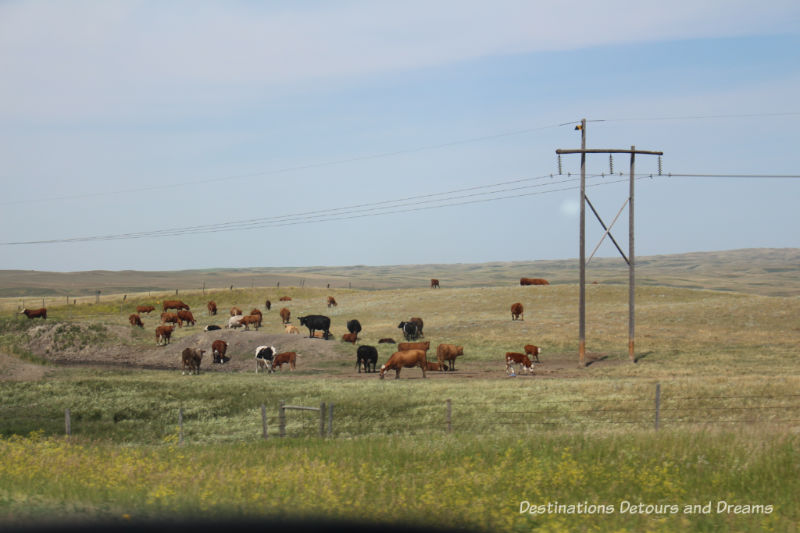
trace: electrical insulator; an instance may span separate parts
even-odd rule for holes
[[[661,176],[662,174],[662,156],[659,155],[658,158],[658,175]]]
[[[561,175],[562,175],[562,163],[561,154],[559,154],[558,157],[558,174]]]
[[[609,154],[609,162],[610,174],[614,175],[613,159],[613,155]]]

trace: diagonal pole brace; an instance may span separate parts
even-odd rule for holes
[[[585,199],[605,231],[604,235],[603,235],[595,248],[586,262],[587,266],[599,248],[606,236],[609,236],[619,252],[628,265],[631,265],[629,260],[617,242],[611,234],[610,231],[613,226],[628,203],[629,199],[626,200],[613,220],[610,227],[607,227],[587,197]]]

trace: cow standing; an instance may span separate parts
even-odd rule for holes
[[[289,309],[284,307],[283,309],[282,307],[279,313],[283,324],[288,324],[290,321],[291,317],[291,313]]]
[[[301,326],[307,327],[309,331],[309,338],[313,338],[315,330],[320,330],[324,332],[323,338],[327,339],[330,335],[330,318],[322,315],[307,315],[309,316],[298,317]]]
[[[332,307],[337,307],[338,305],[334,297],[332,296],[328,296],[327,299],[327,305],[329,308]]]
[[[435,288],[440,288],[439,280],[437,279],[431,279],[430,282],[430,286],[432,289]]]
[[[437,357],[438,363],[444,367],[443,370],[447,370],[447,365],[443,365],[446,361],[450,363],[449,366],[450,370],[454,370],[454,364],[456,357],[463,356],[463,346],[458,346],[450,344],[439,344],[437,348]]]
[[[47,312],[46,308],[32,309],[30,310],[25,308],[19,313],[25,315],[29,319],[38,318],[47,319]]]
[[[207,303],[207,307],[209,315],[216,315],[217,313],[217,306],[215,302],[214,301],[210,301]]]
[[[395,379],[399,379],[399,375],[402,368],[410,368],[418,366],[422,369],[423,374],[423,378],[426,378],[427,361],[426,356],[426,352],[422,350],[411,350],[407,351],[399,351],[394,353],[387,362],[380,368],[380,379],[383,379],[386,371],[394,369],[396,373]]]
[[[178,318],[184,322],[191,325],[195,325],[196,322],[191,311],[183,310],[179,310],[177,313]]]
[[[274,346],[269,346],[263,345],[257,347],[255,351],[256,369],[257,374],[261,368],[266,369],[268,373],[272,373],[273,369],[272,364],[274,356],[276,353]]]
[[[213,359],[212,362],[216,364],[216,363],[221,364],[227,361],[226,353],[228,345],[225,341],[221,340],[215,340],[212,344],[212,355]]]
[[[129,321],[132,326],[138,326],[142,328],[143,328],[143,324],[139,315],[140,314],[131,314],[129,317]]]
[[[169,344],[174,327],[172,326],[157,326],[155,332],[156,340],[158,345],[163,345]]]
[[[524,309],[522,304],[518,302],[511,305],[511,310],[512,320],[525,320],[523,315]]]
[[[188,369],[189,374],[200,374],[200,364],[205,350],[198,350],[186,347],[182,352],[183,375],[185,375]]]
[[[364,369],[365,373],[374,372],[376,371],[376,367],[378,356],[378,352],[376,348],[372,346],[364,345],[357,348],[357,360],[356,365],[360,374],[361,372],[362,364]]]
[[[402,321],[397,327],[402,330],[404,336],[407,341],[417,339],[419,336],[419,332],[417,324],[413,322],[409,321]]]

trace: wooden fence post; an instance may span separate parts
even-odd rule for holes
[[[279,406],[279,433],[280,437],[285,437],[286,433],[286,426],[285,407],[284,409],[285,401],[281,399]]]
[[[266,406],[262,402],[261,406],[262,428],[262,435],[263,439],[267,440],[268,438],[267,418],[266,413]]]
[[[660,405],[660,383],[656,383],[655,402],[655,430],[659,429]]]
[[[179,428],[179,445],[183,445],[184,440],[183,427],[183,412],[182,408],[183,407],[179,408],[178,418]]]
[[[325,427],[326,409],[326,405],[323,401],[320,405],[320,437],[324,439],[325,433]]]
[[[71,416],[70,409],[66,407],[65,412],[65,426],[66,436],[69,437],[71,436]]]
[[[452,404],[451,399],[446,399],[446,413],[447,429],[447,433],[452,433]]]
[[[331,436],[332,438],[332,434],[333,416],[334,404],[330,402],[329,406],[328,425],[328,430],[327,430],[329,439]]]

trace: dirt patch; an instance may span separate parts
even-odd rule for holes
[[[45,366],[26,362],[18,358],[4,353],[0,353],[0,381],[34,381],[42,379],[46,375],[47,369]]]

